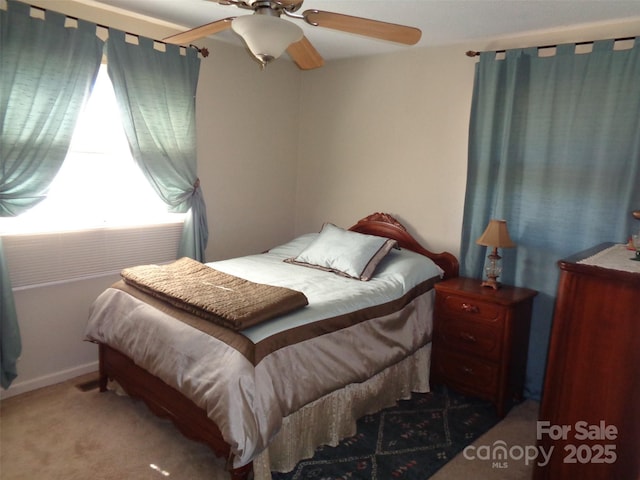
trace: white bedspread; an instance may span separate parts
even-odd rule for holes
[[[137,364],[175,388],[203,408],[218,426],[234,455],[233,467],[244,466],[263,450],[279,429],[284,417],[326,394],[352,383],[363,381],[405,358],[430,341],[432,326],[433,292],[429,291],[415,298],[399,312],[356,323],[349,327],[281,348],[261,359],[255,366],[242,354],[216,338],[175,319],[120,290],[109,288],[97,299],[91,310],[86,332],[87,339],[105,343],[127,355]],[[440,269],[423,256],[404,250],[393,250],[379,266],[372,281],[364,282],[309,268],[288,264],[281,260],[298,254],[314,237],[310,233],[265,254],[212,263],[216,269],[253,281],[289,287],[303,292],[309,300],[309,306],[278,319],[250,328],[243,333],[256,344],[277,332],[400,298],[411,289],[432,277],[441,275]]]

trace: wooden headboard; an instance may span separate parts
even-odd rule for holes
[[[448,252],[434,253],[425,248],[408,232],[406,228],[391,215],[384,213],[374,213],[357,222],[349,230],[361,233],[380,236],[388,238],[395,239],[400,247],[408,249],[432,259],[439,266],[443,269],[445,279],[457,277],[459,273],[459,263],[456,257],[452,254]]]

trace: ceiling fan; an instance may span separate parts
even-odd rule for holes
[[[187,44],[201,38],[221,32],[230,28],[242,37],[253,55],[263,68],[270,62],[276,59],[286,50],[300,69],[306,70],[321,67],[324,62],[323,58],[304,35],[302,29],[292,22],[282,19],[281,15],[294,19],[304,20],[309,25],[322,27],[408,45],[414,45],[420,40],[421,31],[417,28],[358,17],[312,9],[304,11],[300,14],[296,13],[302,6],[303,0],[208,0],[224,5],[234,6],[244,9],[253,10],[253,14],[221,19],[166,38],[165,42],[175,44]]]

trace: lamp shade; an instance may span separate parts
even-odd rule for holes
[[[484,232],[475,242],[479,245],[501,248],[507,248],[516,246],[510,237],[507,227],[507,222],[504,220],[491,219],[487,227]]]
[[[303,32],[301,28],[291,22],[282,19],[278,17],[258,14],[240,16],[234,19],[231,26],[233,30],[243,38],[252,53],[263,65],[279,57],[290,44],[299,41],[303,36]]]

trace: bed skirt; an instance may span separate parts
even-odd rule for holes
[[[356,421],[364,416],[394,405],[401,399],[409,398],[412,392],[428,392],[431,352],[431,342],[402,361],[389,367],[365,382],[353,384],[325,396],[307,405],[298,411],[284,418],[282,426],[269,445],[253,462],[254,480],[271,480],[271,471],[284,472],[291,472],[300,460],[313,457],[315,449],[320,445],[336,446],[340,440],[356,434]]]

